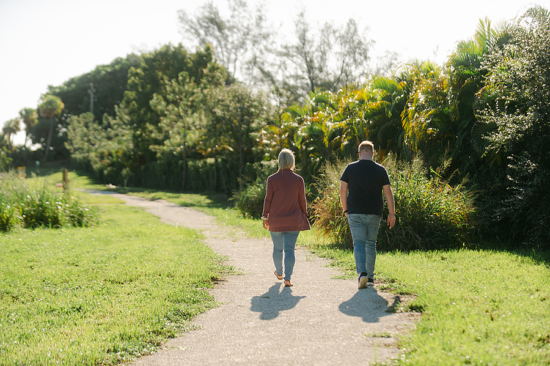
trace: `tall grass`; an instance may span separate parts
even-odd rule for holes
[[[82,204],[77,197],[67,195],[50,186],[46,180],[21,180],[13,174],[6,174],[0,181],[0,231],[8,232],[19,224],[25,228],[34,228],[39,227],[58,228],[67,226],[88,227],[94,222],[96,216],[94,211]]]
[[[435,174],[430,178],[420,159],[416,159],[411,163],[398,162],[390,156],[383,163],[389,173],[396,206],[397,222],[396,226],[390,230],[385,219],[381,222],[378,245],[379,250],[425,250],[463,247],[468,240],[472,225],[470,219],[473,209],[468,192],[462,187],[451,187]],[[340,177],[348,162],[339,162],[335,164],[328,164],[324,167],[323,172],[317,183],[320,194],[313,204],[314,225],[321,233],[350,248],[352,244],[351,235],[346,217],[342,213],[339,190]],[[387,207],[384,208],[384,219],[387,215]]]

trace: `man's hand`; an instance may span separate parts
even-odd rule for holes
[[[389,215],[388,218],[387,223],[390,229],[392,229],[394,226],[396,222],[396,217],[393,213],[392,215]]]
[[[385,196],[387,205],[389,212],[390,213],[388,218],[387,223],[391,230],[396,223],[395,208],[395,203],[392,190],[390,185],[388,184],[383,186],[383,192]]]
[[[264,229],[269,230],[269,220],[267,219],[268,220],[263,220],[263,225]]]

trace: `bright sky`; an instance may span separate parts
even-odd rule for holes
[[[12,0],[0,0],[0,129],[7,120],[18,116],[18,111],[25,107],[36,108],[40,96],[47,91],[47,85],[59,85],[70,78],[93,70],[97,65],[110,63],[113,59],[142,50],[151,50],[169,42],[176,44],[182,40],[176,12],[182,8],[192,14],[205,0]],[[292,33],[294,18],[304,8],[311,23],[333,22],[342,25],[351,17],[370,28],[370,39],[375,41],[374,56],[381,55],[387,50],[399,52],[403,61],[413,58],[428,59],[443,63],[458,41],[472,37],[480,18],[488,17],[495,23],[514,18],[536,3],[550,10],[550,0],[396,0],[390,1],[374,0],[265,0],[265,9],[270,21],[286,33]],[[23,143],[24,135],[21,131],[16,138],[16,143]],[[214,3],[225,6],[227,0],[214,0]],[[252,5],[261,0],[247,0]]]

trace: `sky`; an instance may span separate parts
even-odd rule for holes
[[[47,92],[48,85],[59,85],[71,78],[91,71],[98,65],[107,64],[117,57],[123,57],[132,52],[149,51],[168,43],[176,44],[183,41],[178,20],[178,9],[193,14],[207,0],[0,0],[0,129],[7,120],[17,117],[20,110],[26,107],[36,108],[41,95]],[[392,0],[388,1],[356,0],[264,0],[263,7],[270,23],[288,37],[292,34],[296,14],[305,9],[307,19],[314,24],[329,22],[343,25],[350,17],[369,28],[368,37],[375,42],[372,58],[383,55],[385,51],[398,52],[401,62],[411,59],[432,60],[443,64],[458,42],[472,37],[480,19],[487,17],[495,24],[514,18],[536,3],[550,10],[550,0]],[[21,132],[16,136],[15,144],[23,144],[25,133]],[[212,0],[223,9],[227,0]],[[261,0],[247,0],[252,6]]]

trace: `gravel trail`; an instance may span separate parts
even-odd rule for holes
[[[218,283],[210,292],[221,305],[200,315],[193,322],[200,327],[168,341],[163,349],[151,355],[141,357],[132,364],[137,366],[162,365],[365,365],[372,361],[382,362],[399,355],[399,350],[396,346],[398,335],[412,330],[418,317],[417,313],[393,313],[385,311],[399,300],[398,296],[377,290],[377,285],[373,288],[358,290],[356,280],[334,279],[342,273],[336,269],[327,267],[329,261],[316,257],[303,248],[296,248],[296,263],[292,279],[294,287],[287,288],[273,275],[272,244],[270,239],[230,239],[215,222],[215,218],[198,211],[163,201],[151,201],[131,196],[109,193],[130,205],[144,208],[165,223],[185,226],[203,231],[206,237],[205,243],[218,253],[228,258],[226,264],[234,266],[241,274],[229,276]],[[106,194],[103,192],[88,192],[98,194]]]

